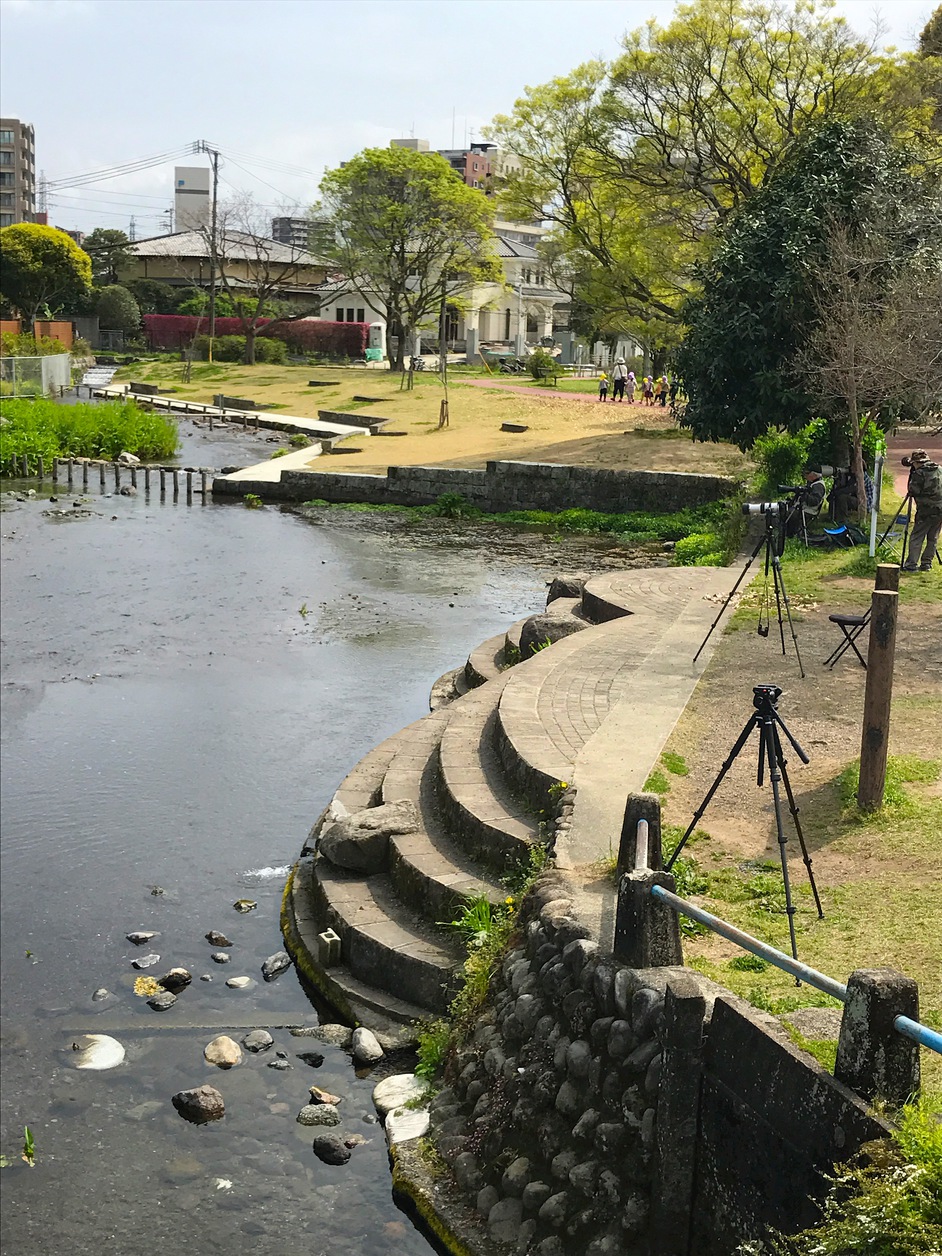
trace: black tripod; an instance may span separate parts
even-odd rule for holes
[[[907,488],[907,493],[899,509],[877,542],[875,548],[877,552],[885,545],[893,528],[905,514],[905,522],[899,562],[900,569],[905,564],[913,518],[913,509],[914,501],[911,493]],[[937,550],[935,556],[936,561],[942,566],[942,554]]]
[[[754,729],[760,733],[757,785],[762,788],[767,763],[772,787],[774,809],[785,895],[792,955],[798,959],[794,922],[795,909],[792,898],[786,851],[779,784],[783,783],[819,918],[823,919],[824,915],[813,873],[812,865],[799,820],[799,814],[786,769],[779,729],[783,731],[802,762],[808,763],[809,759],[778,713],[776,705],[782,691],[777,685],[758,685],[753,687],[755,708],[667,864],[665,870],[670,871],[724,778]]]
[[[770,609],[768,589],[769,576],[771,571],[783,656],[786,652],[784,631],[783,606],[793,641],[801,679],[805,677],[781,566],[781,552],[784,547],[784,535],[788,523],[800,505],[800,499],[793,504],[777,535],[773,515],[766,510],[764,534],[754,549],[693,658],[694,664],[698,658],[760,551],[765,550],[764,567],[765,593],[763,605],[760,609],[757,631],[760,636],[768,637],[770,629]]]

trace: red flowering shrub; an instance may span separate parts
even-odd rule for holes
[[[369,325],[365,323],[342,323],[313,319],[277,323],[268,334],[286,343],[290,352],[302,354],[315,353],[331,357],[362,357],[367,346]],[[153,349],[177,350],[188,346],[198,334],[206,335],[207,318],[194,315],[164,315],[152,314],[143,316],[144,331],[148,346]],[[237,317],[216,318],[216,336],[245,335],[243,321]],[[258,334],[264,337],[266,320],[259,320]]]

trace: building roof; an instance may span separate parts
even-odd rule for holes
[[[537,250],[531,245],[510,239],[497,232],[495,251],[499,258],[515,258],[524,260],[539,261]]]
[[[264,246],[264,256],[276,263],[316,266],[325,265],[316,256],[304,250],[270,239],[236,231],[220,232],[219,253],[230,260],[257,261]],[[137,257],[210,258],[209,242],[201,231],[189,230],[131,242],[126,250]]]

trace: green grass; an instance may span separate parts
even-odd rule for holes
[[[41,457],[49,467],[55,457],[116,459],[124,450],[146,460],[171,457],[179,446],[177,425],[165,416],[143,411],[132,401],[117,401],[98,404],[61,405],[51,400],[4,400],[0,404],[0,474],[17,475],[22,458],[26,456],[32,470]]]

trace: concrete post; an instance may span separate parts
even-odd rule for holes
[[[683,962],[679,921],[676,913],[653,897],[650,892],[651,886],[656,884],[675,892],[675,880],[670,874],[659,871],[626,873],[619,881],[613,948],[615,958],[626,965],[637,968],[669,966],[682,966]]]
[[[705,1012],[705,1000],[696,982],[689,975],[670,979],[667,986],[662,1037],[662,1063],[657,1100],[657,1145],[652,1189],[651,1246],[660,1256],[688,1256],[694,1190],[702,1071],[702,1048]]]
[[[649,826],[648,853],[648,867],[656,871],[662,867],[661,822],[660,797],[652,793],[637,793],[628,795],[626,803],[619,844],[617,868],[618,879],[635,869],[637,822],[642,819],[647,821]]]
[[[467,327],[465,335],[466,345],[466,363],[473,364],[477,362],[480,356],[478,348],[478,331],[476,327]]]
[[[918,1020],[918,987],[915,981],[891,969],[864,970],[853,971],[848,981],[848,997],[844,1007],[834,1077],[867,1100],[881,1098],[897,1106],[904,1104],[920,1087],[919,1045],[895,1031],[893,1021],[900,1015]]]

